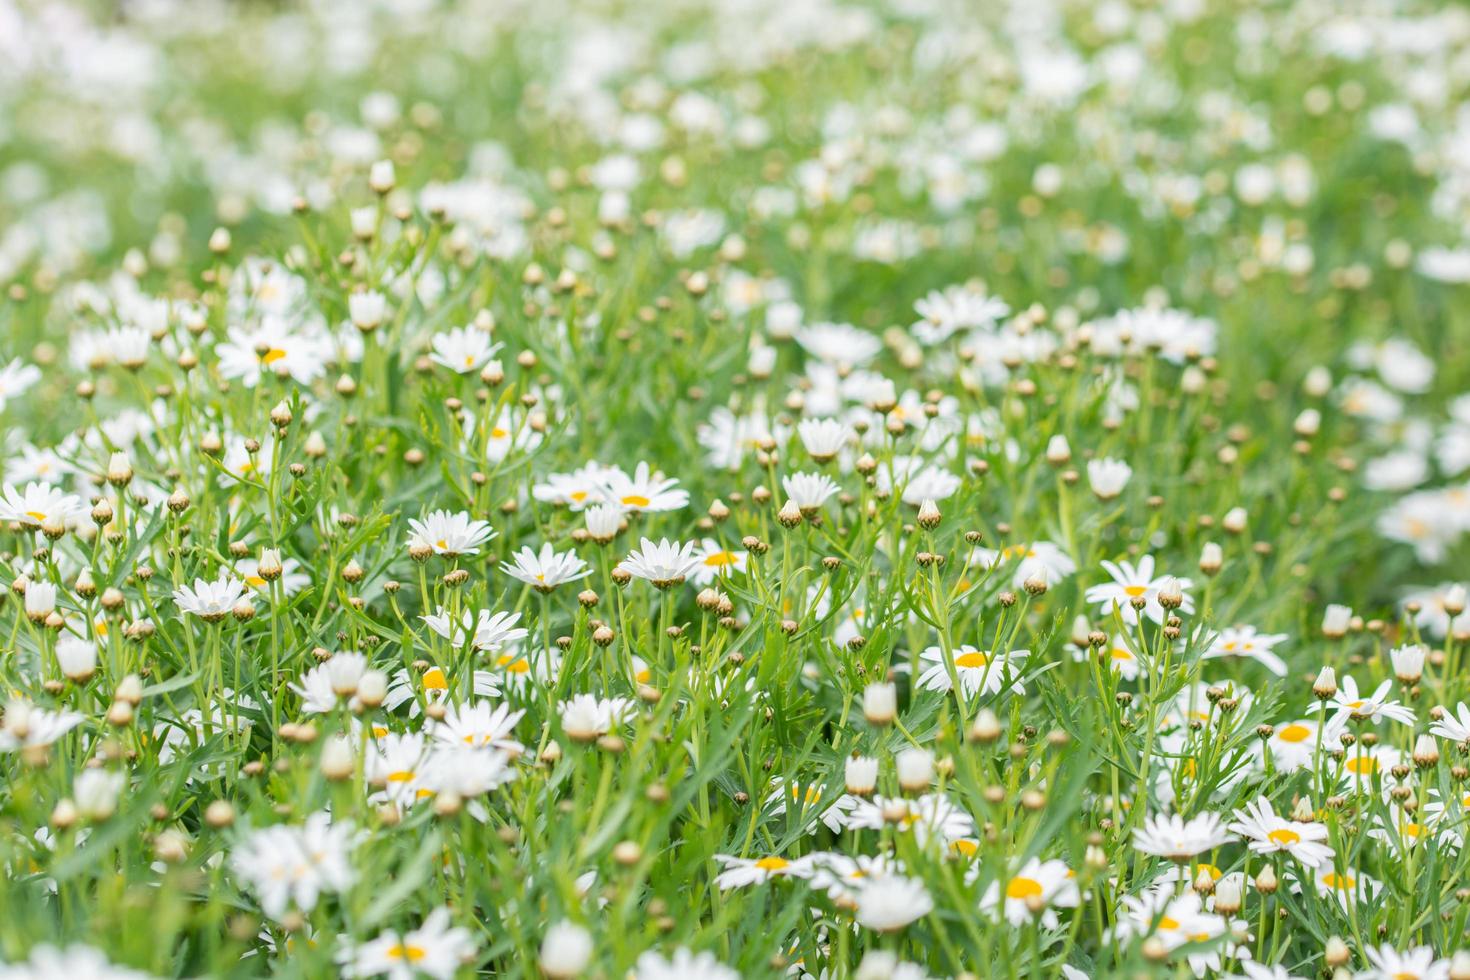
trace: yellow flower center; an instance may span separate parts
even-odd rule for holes
[[[1136,598],[1144,595],[1147,590],[1147,586],[1136,585],[1124,586],[1124,591],[1130,598]]]
[[[287,351],[277,348],[271,348],[261,355],[261,360],[266,364],[273,364],[286,356]]]
[[[954,662],[956,666],[968,668],[982,668],[988,663],[987,658],[985,654],[977,651],[962,654],[956,657]]]
[[[1279,740],[1290,743],[1300,743],[1310,737],[1311,731],[1308,727],[1297,723],[1293,723],[1284,727],[1278,734]]]
[[[621,498],[621,502],[624,506],[641,507],[647,507],[650,503],[650,499],[643,496],[634,494],[625,496]]]
[[[412,963],[416,963],[424,959],[427,955],[427,951],[423,948],[418,946],[398,944],[391,947],[387,950],[386,954],[389,959],[406,961]]]
[[[1166,915],[1159,921],[1159,927],[1168,930],[1176,930],[1180,928],[1180,923],[1176,920]]]
[[[1346,767],[1352,773],[1362,776],[1371,775],[1378,770],[1378,760],[1370,755],[1362,757],[1353,757],[1347,760]]]
[[[408,770],[400,770],[390,773],[386,778],[387,782],[404,783],[411,781],[415,778],[415,773]]]
[[[736,562],[736,557],[734,553],[727,551],[720,551],[707,556],[704,560],[705,565],[711,567],[722,567],[732,565]]]
[[[1282,828],[1270,832],[1267,836],[1269,840],[1281,846],[1288,846],[1301,842],[1301,835],[1289,829]]]
[[[1322,877],[1322,884],[1330,888],[1344,891],[1353,889],[1357,881],[1350,875],[1339,875],[1330,871]]]
[[[776,872],[785,869],[790,863],[784,858],[772,856],[760,859],[755,863],[755,867],[767,872]]]
[[[38,522],[44,523],[47,515],[43,512],[35,511],[25,511],[25,516],[29,517]]]
[[[436,667],[432,667],[423,674],[422,679],[423,687],[427,690],[447,690],[448,686],[446,677],[442,670]]]
[[[1044,890],[1041,883],[1033,879],[1019,876],[1011,879],[1007,886],[1006,893],[1008,899],[1021,900],[1042,896]]]

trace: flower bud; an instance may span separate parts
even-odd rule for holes
[[[1324,666],[1319,673],[1313,685],[1313,693],[1319,700],[1326,701],[1334,697],[1338,690],[1334,670],[1331,666]]]
[[[1223,553],[1220,545],[1214,542],[1206,542],[1202,548],[1199,563],[1200,571],[1209,577],[1219,573],[1223,565]]]
[[[125,486],[130,483],[133,478],[133,469],[126,454],[121,452],[113,452],[110,457],[106,473],[106,480],[114,486],[119,487]]]
[[[874,793],[879,767],[877,758],[861,756],[851,756],[845,762],[845,783],[847,792],[856,796],[865,797]]]
[[[1242,903],[1242,890],[1239,878],[1228,874],[1215,883],[1214,896],[1214,911],[1225,916],[1232,916],[1240,910]]]
[[[1243,507],[1236,506],[1228,511],[1221,520],[1221,526],[1228,532],[1232,534],[1239,534],[1245,531],[1248,522],[1247,513]]]
[[[334,737],[326,740],[322,748],[319,763],[320,770],[325,778],[331,781],[343,781],[354,776],[356,765],[355,754],[351,741],[342,737]]]
[[[971,726],[969,734],[970,739],[985,744],[992,743],[1000,737],[1002,729],[998,717],[990,708],[983,708],[977,715]]]
[[[895,758],[895,762],[900,786],[907,792],[921,792],[929,787],[933,780],[935,769],[933,754],[927,750],[919,748],[908,748],[899,752]]]
[[[1336,639],[1345,636],[1351,624],[1352,612],[1351,608],[1343,605],[1335,604],[1329,604],[1325,611],[1321,629],[1324,636],[1330,639]]]
[[[1412,759],[1415,765],[1422,769],[1432,768],[1439,762],[1440,754],[1434,736],[1422,732],[1413,744]]]
[[[896,716],[897,708],[897,697],[895,684],[879,682],[870,684],[863,690],[863,710],[865,719],[871,724],[880,725],[890,725]]]

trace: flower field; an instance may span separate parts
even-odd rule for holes
[[[1400,0],[0,0],[0,978],[281,977],[920,980],[927,978],[1470,979],[1470,7]]]

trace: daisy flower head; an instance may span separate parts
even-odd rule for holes
[[[1132,469],[1125,461],[1109,458],[1089,460],[1086,468],[1090,488],[1100,500],[1111,500],[1120,495],[1127,484],[1132,474]]]
[[[465,374],[480,370],[503,345],[492,342],[489,332],[471,324],[436,334],[430,339],[431,349],[429,360],[459,374]]]
[[[1167,858],[1178,863],[1183,863],[1198,855],[1211,851],[1233,840],[1233,835],[1222,826],[1221,818],[1216,813],[1206,812],[1187,820],[1178,814],[1154,815],[1145,819],[1143,825],[1134,829],[1134,847],[1144,853]]]
[[[917,879],[896,875],[890,875],[871,880],[859,888],[856,895],[856,920],[862,927],[879,932],[897,932],[933,911],[933,900],[923,882]]]
[[[1236,819],[1228,828],[1246,841],[1250,850],[1258,854],[1288,853],[1309,867],[1317,867],[1330,860],[1334,853],[1332,848],[1324,843],[1328,836],[1328,828],[1321,823],[1290,820],[1277,816],[1268,798],[1262,796],[1233,813]]]
[[[1401,952],[1386,944],[1376,948],[1366,947],[1363,952],[1371,967],[1357,974],[1358,980],[1447,980],[1450,976],[1450,961],[1438,957],[1429,946],[1421,946]]]
[[[1274,647],[1287,639],[1287,634],[1260,634],[1255,627],[1247,625],[1223,629],[1212,640],[1202,655],[1202,660],[1237,656],[1250,658],[1260,663],[1278,677],[1284,677],[1288,671],[1285,662],[1272,651]]]
[[[6,705],[3,719],[0,723],[0,752],[12,752],[24,749],[41,749],[54,743],[85,720],[84,715],[65,709],[52,710],[38,707],[21,697],[12,697]]]
[[[1085,594],[1086,601],[1098,604],[1100,615],[1111,616],[1115,609],[1127,625],[1137,625],[1140,610],[1152,621],[1162,625],[1168,613],[1164,602],[1176,603],[1180,611],[1187,614],[1194,611],[1193,599],[1186,593],[1191,584],[1189,579],[1172,579],[1167,576],[1156,576],[1154,556],[1144,554],[1135,565],[1127,561],[1113,562],[1104,560],[1101,564],[1113,581],[1089,587]]]
[[[871,333],[849,324],[821,322],[801,328],[796,333],[796,341],[813,357],[830,364],[857,367],[867,363],[882,350],[882,341]]]
[[[1414,624],[1424,633],[1441,639],[1448,634],[1455,617],[1461,614],[1467,605],[1466,585],[1456,582],[1448,582],[1432,587],[1416,589],[1405,595],[1402,604],[1406,612],[1411,609]]]
[[[940,466],[927,464],[921,456],[895,456],[876,472],[877,488],[884,493],[900,489],[900,499],[909,506],[918,507],[926,500],[942,501],[952,497],[964,482],[958,475]]]
[[[421,700],[425,704],[444,701],[450,697],[451,680],[440,667],[430,666],[419,674],[402,668],[393,675],[382,705],[384,711],[391,712],[405,704],[410,704],[409,715],[416,718],[422,711]],[[476,697],[493,697],[500,694],[500,687],[493,672],[478,670],[472,674],[472,694]]]
[[[422,519],[409,519],[410,530],[409,543],[410,549],[427,549],[428,553],[451,556],[478,554],[481,546],[496,536],[488,521],[472,519],[467,512],[451,512],[443,509],[430,512]]]
[[[932,646],[921,652],[920,659],[930,664],[919,677],[917,683],[920,688],[937,691],[950,691],[957,677],[966,696],[971,697],[982,691],[988,694],[998,694],[1004,689],[1016,694],[1025,693],[1017,661],[1025,660],[1031,653],[1027,650],[1013,650],[1001,653],[982,651],[971,645],[962,645],[947,656],[939,646]]]
[[[606,482],[616,468],[607,467],[593,460],[570,473],[553,473],[532,488],[532,496],[539,501],[564,506],[576,513],[589,507],[606,503]],[[617,505],[616,512],[621,516],[622,508]]]
[[[782,486],[789,500],[795,504],[805,518],[810,519],[815,516],[830,498],[839,492],[839,486],[829,477],[824,474],[814,474],[798,473],[782,477]]]
[[[493,707],[489,701],[481,700],[472,703],[449,704],[442,718],[427,726],[432,737],[441,742],[480,748],[491,747],[516,756],[524,747],[513,737],[515,726],[524,714],[524,710],[511,710],[509,705],[502,703]]]
[[[677,488],[678,479],[665,477],[662,472],[653,471],[647,462],[640,462],[631,476],[617,468],[610,469],[603,475],[603,496],[606,501],[620,506],[626,512],[662,512],[682,509],[688,505],[689,497],[688,491]]]
[[[1056,544],[1049,541],[1034,541],[1027,543],[1016,543],[997,549],[975,548],[970,557],[970,564],[990,568],[994,568],[1014,562],[1015,566],[1012,581],[1015,588],[1023,588],[1026,581],[1035,578],[1043,580],[1051,588],[1076,572],[1076,563]]]
[[[182,613],[196,615],[208,622],[219,622],[229,615],[245,594],[245,584],[221,569],[217,581],[211,582],[197,577],[192,586],[182,586],[173,591],[173,599]]]
[[[586,509],[584,513],[586,532],[591,540],[600,545],[610,544],[626,526],[623,508],[609,504],[597,504]]]
[[[1387,776],[1395,767],[1406,762],[1406,757],[1403,752],[1389,745],[1379,744],[1365,747],[1360,740],[1345,753],[1337,764],[1337,774],[1342,784],[1371,792],[1376,778],[1381,781],[1383,790],[1387,792],[1392,789]]]
[[[240,839],[230,851],[229,864],[234,874],[251,888],[264,912],[273,919],[280,920],[292,905],[304,912],[312,911],[322,893],[337,893],[351,886],[356,876],[350,860],[350,853],[357,839],[351,823],[333,823],[326,812],[312,814],[302,826],[279,825],[252,831]]]
[[[69,521],[85,513],[87,509],[81,498],[44,483],[34,482],[26,485],[22,491],[8,483],[4,484],[0,499],[0,519],[16,522],[24,526],[47,529],[64,529]]]
[[[1043,928],[1057,928],[1058,922],[1055,907],[1072,908],[1078,905],[1080,897],[1073,872],[1060,860],[1041,860],[1033,856],[1015,875],[1005,880],[1004,885],[998,881],[991,883],[981,899],[981,910],[993,913],[999,909],[1011,926],[1020,927],[1032,921],[1039,911]]]
[[[401,733],[391,732],[372,742],[363,761],[367,782],[380,790],[369,799],[378,803],[386,802],[396,807],[407,807],[433,795],[434,791],[425,778],[430,760],[431,747],[423,735],[417,732]]]
[[[586,562],[572,551],[557,553],[551,543],[543,543],[539,551],[533,551],[529,546],[525,546],[513,556],[513,562],[509,565],[502,563],[499,567],[509,575],[543,593],[549,593],[561,584],[582,579],[592,573]]]
[[[377,290],[363,290],[351,293],[348,297],[348,308],[349,318],[354,326],[364,333],[371,332],[381,325],[387,315],[387,297]]]
[[[475,650],[494,651],[519,642],[528,635],[527,629],[518,626],[521,616],[518,612],[492,612],[483,609],[477,613],[467,609],[461,611],[457,620],[444,608],[438,612],[420,617],[433,632],[449,641],[452,646],[458,648],[469,642]]]
[[[90,980],[152,980],[152,975],[126,967],[112,964],[101,951],[76,943],[64,949],[42,944],[30,949],[26,963],[5,964],[4,975],[11,980],[47,980],[66,977]]]
[[[809,456],[817,463],[826,463],[834,459],[846,448],[854,443],[857,437],[855,430],[849,425],[836,419],[826,418],[807,418],[797,424],[797,433]]]
[[[591,742],[607,734],[616,726],[632,718],[636,711],[636,706],[627,697],[600,698],[592,694],[583,693],[561,702],[558,707],[562,728],[568,737],[579,742]]]
[[[508,405],[502,408],[482,425],[476,416],[467,414],[465,420],[465,438],[475,450],[482,453],[487,461],[493,464],[503,462],[514,451],[528,452],[538,447],[543,440],[543,434],[530,424],[529,416]]]
[[[641,539],[640,548],[630,553],[619,566],[635,577],[649,580],[656,588],[667,589],[682,584],[700,563],[695,542],[677,543],[662,538],[657,544],[645,537]]]
[[[942,342],[958,331],[967,330],[984,332],[993,330],[998,322],[1010,314],[1010,307],[1003,301],[986,293],[983,289],[965,285],[955,285],[942,290],[932,290],[914,304],[914,310],[921,318],[911,326],[910,331],[921,344],[932,345]]]
[[[1429,652],[1425,645],[1416,643],[1399,646],[1391,649],[1389,653],[1390,661],[1396,678],[1404,685],[1412,685],[1421,679],[1425,661]]]
[[[740,973],[724,965],[709,952],[694,953],[680,946],[668,959],[651,949],[639,955],[633,973],[634,980],[741,980]]]
[[[1285,968],[1279,965],[1271,965],[1247,961],[1239,964],[1244,973],[1230,975],[1230,980],[1308,980],[1308,978],[1291,973]]]
[[[1141,894],[1124,896],[1122,900],[1123,908],[1116,930],[1118,937],[1127,938],[1136,936],[1157,938],[1169,953],[1184,946],[1207,944],[1227,933],[1228,924],[1223,917],[1206,910],[1198,892],[1186,891],[1176,896],[1172,888],[1149,888]],[[1188,954],[1187,958],[1195,974],[1202,977],[1221,966],[1220,950],[1216,947],[1210,947]]]
[[[511,756],[504,750],[482,746],[446,742],[436,746],[425,761],[421,781],[422,788],[432,794],[450,794],[461,799],[470,799],[484,795],[516,779],[520,773],[510,764]],[[478,818],[485,812],[477,807],[469,812]]]
[[[1074,659],[1079,662],[1085,662],[1089,657],[1097,656],[1124,680],[1131,681],[1136,680],[1142,669],[1142,660],[1134,650],[1131,639],[1121,634],[1108,637],[1106,643],[1100,649],[1094,649],[1090,646],[1083,648],[1074,648]]]
[[[1464,702],[1458,702],[1452,714],[1448,709],[1444,709],[1441,716],[1429,729],[1430,733],[1453,742],[1463,743],[1470,742],[1470,707]]]
[[[1384,680],[1370,696],[1360,693],[1356,680],[1348,674],[1342,678],[1341,686],[1330,700],[1318,702],[1311,710],[1335,710],[1340,718],[1353,720],[1378,722],[1385,719],[1409,725],[1414,725],[1416,716],[1413,710],[1397,701],[1388,699],[1394,681]]]
[[[1334,897],[1345,907],[1352,903],[1376,898],[1382,887],[1380,882],[1351,868],[1338,869],[1332,864],[1325,864],[1314,869],[1314,882],[1319,894]]]
[[[779,856],[769,856],[758,858],[745,858],[719,854],[714,857],[725,868],[715,877],[714,884],[722,889],[764,884],[775,878],[810,878],[813,871],[811,861],[806,858],[789,859]]]
[[[903,832],[912,832],[920,846],[936,839],[947,844],[965,838],[973,837],[975,830],[974,818],[944,794],[931,792],[915,798],[892,798],[877,796],[855,802],[843,822],[848,829],[880,830],[887,827]]]
[[[1265,745],[1270,752],[1275,767],[1284,771],[1292,771],[1312,765],[1319,741],[1325,746],[1335,745],[1342,726],[1335,716],[1330,719],[1310,719],[1294,720],[1275,727]]]
[[[215,353],[219,360],[219,372],[222,377],[239,382],[247,388],[256,388],[267,375],[290,379],[298,384],[309,385],[325,374],[327,362],[332,359],[332,349],[328,338],[318,330],[294,328],[288,322],[277,317],[266,317],[257,327],[233,326],[227,331],[226,340],[216,346]]]
[[[550,926],[545,933],[540,949],[538,962],[543,973],[554,980],[568,980],[581,974],[590,962],[594,951],[593,938],[586,928],[566,920],[561,920]]]
[[[855,900],[857,892],[871,880],[902,872],[903,864],[888,854],[867,855],[863,854],[851,855],[844,852],[818,852],[808,856],[814,868],[811,879],[813,889],[825,891],[830,899],[849,905]]]
[[[3,411],[8,400],[24,393],[42,378],[42,373],[39,367],[23,363],[19,358],[14,358],[0,370],[0,411]]]
[[[744,573],[748,562],[748,552],[730,550],[712,538],[706,538],[701,540],[694,556],[699,560],[689,574],[690,579],[695,585],[708,586],[717,579],[733,574]]]
[[[1427,840],[1435,840],[1441,849],[1458,848],[1461,843],[1461,836],[1452,829],[1442,829],[1436,825],[1438,816],[1443,814],[1443,808],[1434,813],[1430,813],[1430,806],[1426,805],[1424,820],[1418,820],[1401,810],[1395,810],[1389,814],[1380,816],[1375,825],[1368,830],[1368,836],[1389,845],[1400,853]]]
[[[474,957],[477,945],[468,929],[451,925],[450,909],[440,907],[431,912],[419,927],[404,933],[389,929],[365,944],[345,947],[339,955],[343,975],[354,977],[386,976],[391,980],[409,980],[422,974],[439,980],[451,980],[462,966]]]

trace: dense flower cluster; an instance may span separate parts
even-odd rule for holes
[[[1461,292],[1470,281],[1470,13],[1406,2],[721,0],[712,4],[390,0],[247,5],[145,0],[104,18],[85,3],[0,0],[0,576],[1,977],[326,976],[735,978],[1135,977],[1470,979],[1470,669],[1470,376]]]

